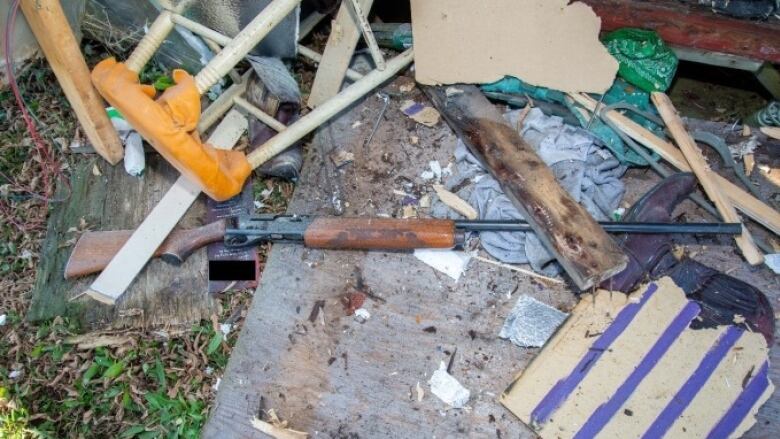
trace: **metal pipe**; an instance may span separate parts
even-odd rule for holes
[[[737,235],[742,234],[742,225],[738,223],[657,223],[627,222],[599,222],[600,226],[610,233],[657,234],[714,234]],[[455,220],[455,228],[472,232],[523,232],[532,231],[531,227],[526,222],[511,220]]]

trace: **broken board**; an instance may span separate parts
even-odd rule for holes
[[[471,0],[412,0],[411,4],[414,41],[416,78],[419,83],[430,85],[465,83],[491,83],[511,75],[533,85],[565,91],[580,91],[602,93],[612,86],[619,65],[599,40],[600,20],[590,7],[580,2],[569,4],[569,0],[495,0],[488,2],[475,2]]]
[[[425,91],[453,129],[461,138],[474,156],[480,159],[500,185],[507,196],[531,226],[544,246],[557,260],[579,289],[584,290],[623,270],[628,260],[622,251],[582,206],[577,203],[560,185],[551,170],[544,163],[534,150],[503,117],[475,85],[460,85],[456,87],[439,87],[423,86]]]
[[[775,388],[768,377],[768,349],[763,335],[747,332],[735,326],[724,326],[695,330],[688,327],[701,311],[700,305],[687,299],[683,291],[669,278],[663,278],[641,288],[630,296],[603,290],[584,296],[569,318],[538,356],[502,396],[502,403],[543,438],[632,437],[739,437],[755,423],[755,412],[769,398]]]
[[[63,279],[63,270],[82,225],[82,217],[85,226],[91,230],[124,230],[136,227],[177,179],[179,173],[156,154],[147,156],[147,168],[142,179],[127,174],[122,166],[110,167],[95,156],[81,156],[72,169],[70,198],[64,203],[53,203],[48,225],[48,231],[41,252],[43,256],[40,262],[28,319],[38,321],[62,315],[80,321],[86,328],[102,328],[108,325],[140,327],[181,324],[186,325],[208,317],[217,310],[217,302],[207,294],[206,254],[205,249],[196,252],[179,268],[157,259],[152,260],[128,290],[127,299],[115,307],[105,305],[84,296],[73,301],[69,300],[84,291],[94,279],[95,275],[69,281]],[[180,223],[180,228],[200,227],[205,210],[202,200],[197,202]]]

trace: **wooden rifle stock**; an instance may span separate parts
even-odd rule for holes
[[[130,237],[134,231],[130,230],[85,232],[76,243],[64,271],[64,278],[69,279],[96,273],[102,271]],[[195,250],[208,244],[221,241],[224,237],[226,228],[226,220],[221,220],[195,229],[173,231],[154,253],[154,257],[162,257],[166,262],[176,265],[183,263]]]

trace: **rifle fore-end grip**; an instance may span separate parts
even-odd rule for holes
[[[463,236],[456,230],[454,221],[435,219],[354,218],[315,218],[304,234],[304,242],[307,247],[324,249],[353,250],[409,250],[425,248],[452,248],[462,244]]]

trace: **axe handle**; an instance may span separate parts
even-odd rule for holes
[[[114,256],[122,247],[132,234],[134,230],[121,230],[117,231],[90,231],[83,233],[77,242],[65,267],[64,274],[65,279],[70,279],[100,272],[105,268]],[[223,240],[226,228],[226,220],[221,220],[195,229],[173,231],[154,253],[154,257],[162,257],[166,262],[178,265],[182,263],[196,250],[209,244]]]

